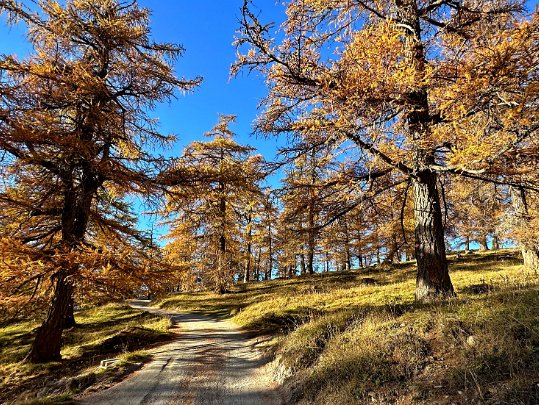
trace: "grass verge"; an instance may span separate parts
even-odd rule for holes
[[[287,391],[289,402],[316,404],[338,403],[419,404],[452,404],[487,403],[539,404],[539,277],[521,266],[516,252],[503,250],[451,259],[450,272],[458,297],[441,303],[421,304],[414,303],[415,265],[411,263],[350,272],[326,274],[240,286],[230,294],[218,295],[203,292],[173,296],[161,302],[161,306],[186,311],[197,311],[216,316],[227,317],[254,333],[276,333],[274,370],[276,379],[283,383]]]
[[[62,361],[38,365],[27,363],[24,359],[29,350],[35,330],[39,325],[34,322],[20,322],[0,329],[0,403],[69,403],[73,395],[77,394],[92,386],[106,386],[122,378],[128,373],[141,366],[148,358],[148,354],[140,350],[155,343],[169,340],[174,335],[168,331],[172,325],[170,320],[134,310],[124,304],[110,304],[77,312],[76,314],[77,326],[64,331],[63,338]],[[120,358],[116,366],[105,370],[97,368],[101,360],[106,358]]]

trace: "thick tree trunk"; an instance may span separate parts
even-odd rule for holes
[[[41,326],[37,329],[37,333],[30,350],[28,357],[29,361],[33,363],[43,363],[62,360],[60,352],[62,341],[61,339],[66,317],[70,303],[70,298],[72,295],[72,285],[67,281],[64,273],[60,272],[57,277],[56,282],[53,299],[48,311],[46,319]]]
[[[427,300],[441,296],[454,296],[454,290],[448,272],[448,266],[445,248],[443,223],[439,197],[436,185],[437,179],[436,173],[428,170],[419,173],[413,183],[414,197],[415,239],[415,254],[417,261],[416,300]]]
[[[468,235],[466,236],[465,245],[465,251],[466,253],[470,253],[471,252],[470,247],[471,239],[470,241],[470,236]]]
[[[448,267],[445,248],[443,222],[437,185],[437,174],[429,168],[435,163],[434,154],[431,148],[425,145],[430,133],[431,115],[430,117],[427,87],[418,87],[406,94],[406,105],[404,109],[409,135],[413,141],[414,155],[413,176],[415,232],[415,252],[417,263],[416,301],[427,300],[441,296],[453,296],[454,292],[448,272]],[[415,72],[419,77],[426,72],[425,50],[420,19],[420,12],[417,0],[400,0],[395,3],[398,22],[407,27],[403,32],[404,36],[405,56],[409,65],[414,67]]]
[[[512,203],[515,214],[519,236],[518,239],[524,262],[524,266],[532,270],[537,271],[539,268],[539,241],[534,236],[536,231],[531,229],[530,228],[530,219],[525,190],[522,188],[511,187],[511,193]]]

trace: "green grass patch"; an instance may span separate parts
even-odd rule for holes
[[[530,404],[539,403],[539,276],[523,268],[516,252],[511,249],[450,258],[450,273],[458,298],[439,303],[419,304],[414,302],[415,278],[415,263],[408,263],[340,273],[322,274],[261,283],[251,283],[224,295],[201,292],[171,296],[160,303],[164,307],[187,311],[197,311],[230,318],[243,327],[256,333],[279,333],[274,349],[276,353],[275,376],[289,388],[290,402],[322,404],[331,403],[399,403],[403,404],[498,403]],[[365,282],[365,278],[374,279],[375,284]]]
[[[34,322],[26,322],[16,323],[4,328],[0,328],[0,402],[12,402],[16,400],[31,403],[61,403],[69,400],[71,396],[104,378],[107,373],[123,372],[129,364],[143,361],[148,357],[147,353],[139,350],[154,343],[170,339],[172,335],[168,330],[172,326],[169,319],[164,318],[135,310],[124,304],[110,304],[76,312],[77,325],[73,328],[66,330],[63,335],[62,361],[45,364],[31,364],[24,361],[33,339],[35,330],[39,325]],[[103,358],[119,357],[120,361],[116,369],[95,372],[95,368]]]

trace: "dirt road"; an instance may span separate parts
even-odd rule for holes
[[[137,308],[164,316],[169,316],[180,329],[180,336],[178,340],[153,350],[153,360],[144,367],[122,382],[104,391],[83,397],[77,402],[81,404],[189,404],[282,404],[280,396],[264,369],[264,361],[256,346],[257,340],[248,338],[230,322],[213,319],[200,314],[188,314],[176,313],[145,307],[146,302],[138,301],[132,304]]]

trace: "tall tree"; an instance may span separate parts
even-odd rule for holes
[[[176,90],[191,90],[200,80],[180,80],[174,75],[172,63],[183,51],[178,45],[155,43],[150,39],[149,10],[139,7],[136,1],[96,0],[38,1],[33,9],[12,0],[2,0],[0,4],[0,12],[9,14],[13,22],[21,20],[29,27],[28,39],[33,47],[32,55],[21,61],[14,55],[0,58],[1,77],[0,112],[0,144],[4,183],[10,186],[1,190],[2,204],[27,215],[12,220],[23,223],[24,233],[9,233],[2,235],[30,245],[38,252],[35,256],[46,262],[53,290],[50,306],[45,320],[37,332],[29,357],[32,362],[43,362],[60,359],[61,334],[72,300],[73,289],[76,283],[97,283],[100,290],[107,290],[101,284],[110,278],[113,284],[119,280],[111,275],[117,270],[145,266],[141,258],[134,258],[127,267],[125,259],[97,245],[97,238],[89,232],[90,226],[108,238],[113,234],[128,246],[127,239],[142,240],[131,224],[110,212],[122,210],[117,203],[127,193],[147,194],[156,189],[155,176],[162,167],[161,160],[145,148],[152,143],[163,144],[173,140],[160,134],[148,112],[158,102],[172,98]],[[35,225],[46,220],[47,226],[40,231]],[[16,186],[15,198],[11,186]]]
[[[185,244],[183,238],[195,238],[198,242],[195,250],[199,257],[198,268],[206,283],[220,293],[227,292],[236,274],[241,271],[242,255],[241,250],[245,233],[245,218],[253,214],[252,201],[259,200],[260,191],[259,182],[263,176],[260,169],[261,155],[254,155],[252,147],[240,145],[233,139],[234,135],[229,126],[235,120],[234,116],[226,115],[221,117],[218,123],[206,136],[214,138],[206,142],[194,142],[188,146],[173,168],[163,175],[164,182],[168,183],[171,187],[165,213],[171,218],[167,221],[172,227],[169,237],[172,240],[168,250],[172,251],[175,243]]]
[[[454,294],[446,259],[443,221],[439,189],[439,175],[445,173],[478,178],[482,180],[512,182],[500,162],[522,146],[529,152],[537,149],[536,142],[530,142],[539,127],[531,118],[535,114],[537,102],[537,36],[539,20],[536,14],[527,19],[522,17],[522,2],[509,0],[458,2],[452,1],[385,0],[381,1],[348,1],[290,0],[287,7],[281,42],[271,35],[271,25],[262,25],[245,0],[240,35],[236,43],[241,52],[232,72],[244,69],[261,71],[267,78],[269,94],[264,103],[265,109],[257,124],[259,131],[276,134],[300,130],[303,137],[324,132],[345,137],[372,157],[368,167],[398,171],[412,182],[415,228],[415,254],[417,261],[416,299],[423,300]]]

